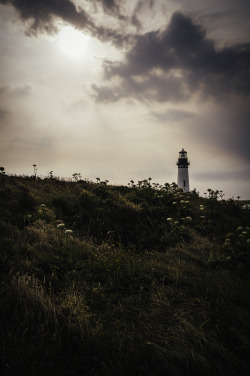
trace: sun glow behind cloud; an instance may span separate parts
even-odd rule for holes
[[[80,58],[84,53],[86,49],[88,41],[88,37],[81,32],[70,26],[64,26],[60,31],[58,36],[57,38],[59,47],[64,53],[70,57],[75,58]]]

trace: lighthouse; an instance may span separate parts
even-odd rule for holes
[[[189,190],[189,180],[188,167],[190,163],[189,162],[187,157],[187,153],[183,148],[179,153],[179,157],[177,162],[178,170],[178,174],[177,183],[178,187],[184,189],[182,190],[188,192]]]

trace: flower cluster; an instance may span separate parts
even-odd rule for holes
[[[177,220],[172,219],[174,218],[167,218],[167,221],[168,223],[177,225],[181,223]],[[187,216],[180,219],[184,222],[190,222],[192,221],[192,217],[188,216]]]
[[[60,230],[63,231],[65,228],[65,224],[63,222],[59,222],[61,223],[58,223],[56,227]],[[73,230],[66,229],[64,232],[69,235],[73,234]]]
[[[57,226],[58,229],[62,230],[65,226],[65,224],[63,223],[59,223]]]
[[[37,207],[37,217],[45,222],[48,222],[55,217],[54,216],[53,210],[46,208],[48,207],[44,204],[42,204]]]
[[[243,228],[245,227],[238,227],[235,233],[227,233],[225,241],[223,245],[223,249],[227,249],[231,251],[243,250],[249,247],[250,243],[250,229],[249,227]]]
[[[230,265],[233,264],[244,266],[247,267],[250,263],[250,228],[241,226],[236,229],[235,232],[229,233],[226,235],[225,240],[222,246],[222,251],[218,257],[216,258],[211,255],[209,262],[213,263]]]
[[[73,230],[67,229],[66,231],[65,229],[65,234],[72,234],[73,232]]]

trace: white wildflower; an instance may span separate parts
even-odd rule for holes
[[[65,234],[72,234],[74,232],[72,230],[68,229],[66,231],[65,229]]]

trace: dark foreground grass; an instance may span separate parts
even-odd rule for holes
[[[218,375],[245,376],[250,374],[249,350],[250,333],[249,222],[248,211],[242,210],[237,202],[231,201],[220,202],[213,197],[205,200],[194,195],[181,193],[172,185],[163,189],[103,186],[86,182],[71,183],[51,179],[46,181],[4,176],[0,183],[1,217],[0,225],[1,237],[0,336],[1,350],[0,354],[1,374],[7,376],[18,375],[111,375],[165,376]]]

